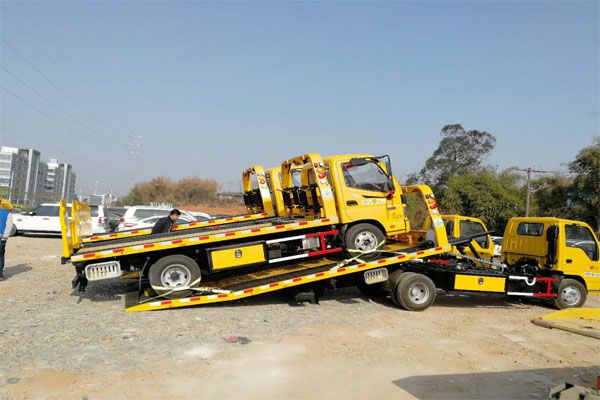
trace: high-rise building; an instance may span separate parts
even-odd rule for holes
[[[71,201],[75,199],[75,184],[76,176],[70,163],[60,163],[57,159],[51,159],[47,163],[40,160],[40,152],[34,149],[26,149],[2,146],[0,153],[0,195],[6,195],[14,203],[29,205],[37,204],[43,202],[54,202],[62,198]]]
[[[63,198],[70,201],[75,199],[75,184],[76,176],[72,169],[72,165],[68,163],[58,163],[54,169],[53,195],[58,198]],[[50,172],[50,164],[48,170]]]
[[[25,203],[26,190],[27,186],[28,158],[23,153],[19,151],[21,149],[5,146],[0,147],[0,188],[2,188],[3,195],[7,196],[12,203]]]
[[[27,169],[25,183],[25,190],[24,203],[28,205],[32,205],[35,201],[35,197],[37,192],[38,174],[40,163],[40,151],[33,149],[18,149],[19,154],[22,154],[27,160]]]

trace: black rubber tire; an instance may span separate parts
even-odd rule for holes
[[[380,245],[379,249],[382,249],[381,243],[385,241],[384,233],[375,225],[368,223],[360,223],[350,227],[346,232],[344,236],[344,243],[347,249],[353,251],[347,251],[348,257],[354,257],[358,256],[358,253],[352,250],[358,250],[356,243],[356,240],[362,235],[366,235],[370,236],[376,240],[373,246],[373,249]],[[375,251],[358,257],[363,260],[373,260],[379,257],[382,251]]]
[[[573,308],[577,308],[582,306],[585,304],[587,297],[587,290],[584,285],[580,282],[576,280],[572,279],[563,279],[560,283],[558,291],[558,297],[554,300],[554,304],[558,309]],[[570,291],[572,295],[575,290],[578,294],[578,299],[573,303],[569,302],[569,298],[564,298],[568,291]]]
[[[436,296],[436,288],[434,282],[428,277],[422,274],[415,273],[408,276],[403,276],[396,288],[395,293],[396,298],[401,307],[409,311],[423,311],[434,303]],[[416,290],[421,293],[425,297],[420,297],[416,299],[411,296],[411,290]]]
[[[148,278],[153,289],[158,295],[166,295],[167,298],[181,298],[189,296],[193,294],[194,290],[180,290],[172,291],[177,286],[167,286],[163,284],[161,278],[166,270],[170,268],[175,268],[175,265],[179,265],[174,273],[179,273],[184,270],[185,280],[189,280],[188,287],[196,287],[200,284],[201,273],[200,268],[196,262],[188,256],[182,255],[169,255],[161,258],[149,267]],[[159,287],[164,287],[168,289],[159,289]]]
[[[10,232],[10,236],[13,237],[11,236],[16,236],[18,232],[17,231],[16,225],[15,227],[14,224]]]
[[[391,299],[394,305],[400,308],[402,307],[397,296],[397,289],[398,285],[402,282],[402,280],[408,276],[414,275],[416,273],[408,272],[403,272],[402,270],[398,270],[391,273],[388,278]]]

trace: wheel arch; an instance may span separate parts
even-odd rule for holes
[[[585,288],[587,292],[589,290],[585,281],[581,276],[577,275],[564,275],[562,279],[572,279],[580,282]]]
[[[359,224],[364,223],[370,224],[378,228],[383,234],[386,238],[388,236],[385,228],[379,221],[372,219],[364,219],[366,220],[362,220],[354,221],[350,223],[344,224],[341,229],[341,234],[344,235],[348,229],[354,226]]]

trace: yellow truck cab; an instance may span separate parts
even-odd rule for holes
[[[447,233],[449,239],[465,237],[471,236],[480,233],[487,232],[488,230],[484,223],[477,218],[459,215],[442,215]],[[473,248],[477,251],[479,258],[492,261],[494,253],[494,243],[493,243],[490,234],[474,239],[472,243]],[[472,256],[476,256],[469,248],[465,248],[465,254]]]
[[[564,276],[559,291],[557,302],[563,302],[570,306],[584,302],[587,293],[600,295],[600,264],[599,243],[590,226],[583,222],[549,217],[527,217],[525,218],[512,218],[508,223],[505,230],[502,249],[502,262],[511,265],[518,265],[535,264],[547,270],[560,271]]]

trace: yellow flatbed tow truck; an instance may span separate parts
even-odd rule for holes
[[[309,154],[283,162],[281,167],[284,214],[269,222],[259,220],[242,227],[223,227],[216,230],[188,231],[129,238],[89,247],[81,246],[79,217],[66,215],[66,208],[61,207],[61,222],[63,230],[63,261],[73,263],[77,273],[72,285],[84,291],[87,282],[137,273],[139,281],[138,289],[126,295],[126,311],[144,311],[228,301],[288,288],[316,289],[326,286],[381,285],[390,292],[394,303],[408,310],[424,310],[435,301],[436,290],[488,292],[556,299],[564,288],[563,272],[534,265],[501,266],[482,268],[468,258],[452,253],[453,248],[463,251],[473,239],[488,233],[484,232],[471,237],[448,239],[437,203],[429,187],[422,185],[401,187],[391,173],[389,158],[366,155],[345,155],[322,158],[317,154]],[[421,198],[436,238],[435,242],[424,241],[426,231],[412,230],[404,211],[406,195],[416,195]],[[301,187],[293,184],[292,169],[301,167]],[[558,303],[562,308],[581,306],[578,301]]]

